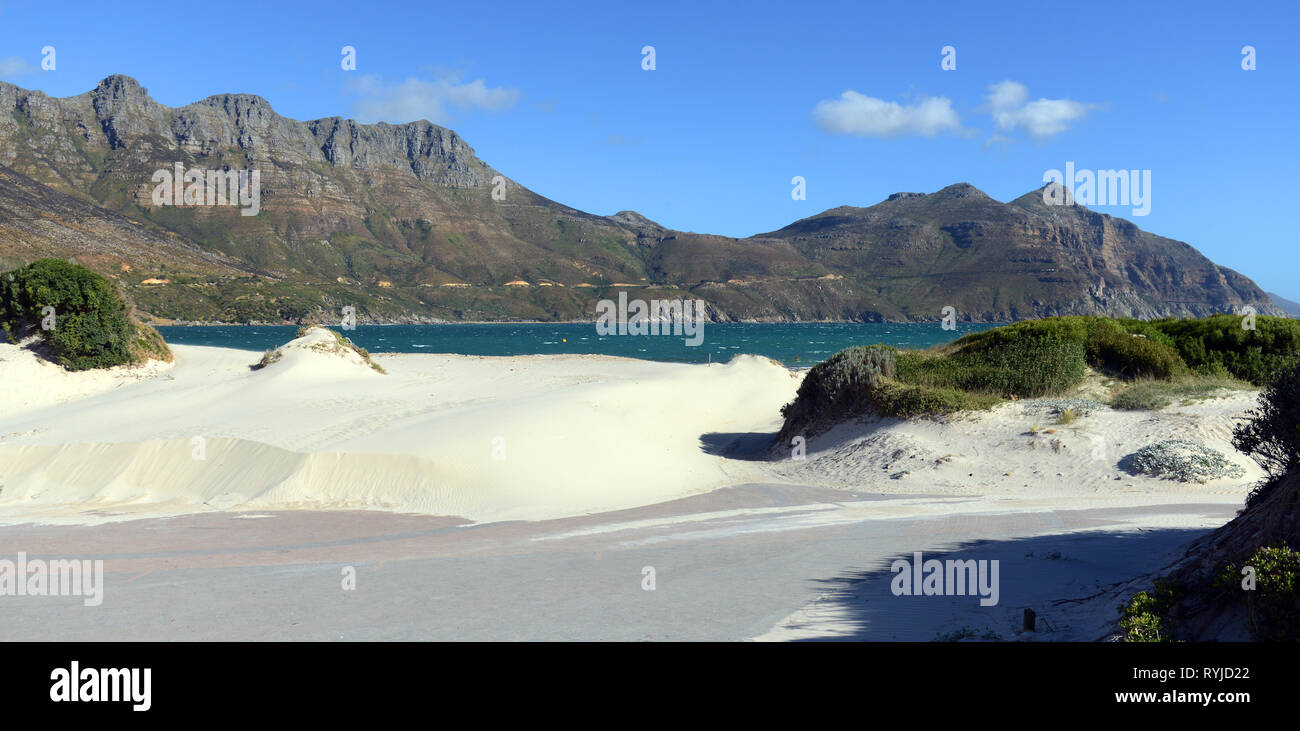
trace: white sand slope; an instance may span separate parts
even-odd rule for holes
[[[128,384],[152,378],[169,370],[174,364],[155,360],[141,366],[71,372],[58,365],[38,357],[25,347],[38,340],[33,337],[16,346],[0,340],[0,411],[0,417],[83,398],[115,389]]]
[[[1021,402],[949,420],[872,420],[848,423],[810,440],[805,461],[774,451],[770,462],[757,453],[780,426],[779,408],[792,399],[801,376],[767,359],[743,355],[724,365],[669,364],[598,356],[478,357],[416,354],[375,356],[388,374],[379,373],[319,328],[283,347],[281,359],[256,372],[248,368],[260,355],[238,350],[177,346],[175,365],[71,375],[14,346],[0,345],[0,365],[6,386],[0,405],[0,521],[86,521],[228,509],[372,509],[465,517],[474,521],[536,520],[654,504],[741,483],[787,483],[875,493],[963,496],[962,511],[974,513],[1199,502],[1238,504],[1261,471],[1230,445],[1231,426],[1254,402],[1255,394],[1239,392],[1158,412],[1099,411],[1059,427]],[[1118,470],[1119,459],[1152,442],[1177,436],[1205,442],[1245,468],[1245,477],[1199,485],[1131,475]]]
[[[367,508],[461,516],[476,520],[540,519],[656,503],[754,479],[760,465],[718,457],[700,449],[703,434],[778,429],[780,406],[793,397],[798,377],[771,360],[743,355],[724,365],[683,365],[591,356],[472,357],[432,355],[376,356],[388,375],[371,370],[356,354],[334,348],[332,334],[317,329],[282,348],[283,358],[258,372],[248,369],[259,355],[228,349],[176,346],[174,368],[113,374],[61,374],[14,346],[0,346],[7,395],[0,413],[0,520],[99,520],[115,515],[148,515],[237,508]]]
[[[1102,408],[1069,424],[1056,424],[1056,417],[1034,409],[1035,401],[1008,402],[988,412],[973,412],[946,419],[868,419],[846,423],[808,440],[806,460],[795,460],[782,452],[772,469],[788,481],[811,485],[841,486],[881,493],[979,495],[1021,501],[1091,498],[1098,505],[1111,501],[1133,503],[1135,498],[1239,502],[1263,473],[1257,464],[1231,446],[1232,428],[1258,400],[1257,392],[1226,390],[1204,401],[1174,405],[1159,411],[1125,411]],[[1124,472],[1119,465],[1122,458],[1152,443],[1174,438],[1194,440],[1219,451],[1245,471],[1243,477],[1212,480],[1201,485]]]

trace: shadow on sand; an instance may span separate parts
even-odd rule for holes
[[[780,432],[714,432],[700,435],[701,448],[707,454],[745,461],[768,461],[788,458],[794,445],[780,445],[775,442]],[[859,419],[844,422],[826,431],[819,432],[805,444],[809,453],[830,451],[860,438],[869,436],[892,421],[884,419]],[[810,443],[814,438],[816,445]]]
[[[787,620],[779,630],[780,639],[802,641],[852,640],[877,641],[1100,641],[1118,632],[1119,605],[1135,592],[1147,588],[1151,579],[1180,555],[1185,544],[1208,533],[1210,529],[1159,529],[1130,531],[1094,531],[1048,535],[1022,539],[966,541],[945,552],[923,552],[922,565],[933,559],[946,560],[999,562],[995,581],[997,605],[981,606],[979,589],[969,590],[963,595],[895,595],[891,588],[898,574],[889,568],[897,558],[915,564],[914,554],[894,555],[881,566],[818,581],[821,598]],[[1034,631],[1023,631],[1026,608],[1035,611]],[[918,545],[928,542],[918,535]]]

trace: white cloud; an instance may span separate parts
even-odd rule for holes
[[[1008,80],[989,87],[986,103],[998,129],[1008,131],[1022,128],[1032,136],[1040,139],[1054,136],[1066,130],[1072,122],[1084,117],[1096,105],[1064,99],[1040,99],[1029,102],[1029,89],[1023,84]]]
[[[10,56],[0,60],[0,77],[6,77],[22,75],[34,72],[38,70],[21,57],[17,56]]]
[[[441,124],[450,121],[454,112],[463,112],[477,109],[497,111],[513,106],[522,95],[518,89],[503,87],[489,87],[481,78],[461,84],[457,76],[445,76],[431,80],[409,77],[399,83],[389,83],[372,74],[347,83],[347,89],[359,97],[354,106],[354,116],[361,122],[378,122],[403,123],[422,119]]]
[[[848,89],[837,99],[824,100],[818,103],[813,111],[814,118],[823,130],[830,133],[886,138],[914,135],[932,137],[944,132],[961,132],[960,120],[947,97],[925,97],[915,104],[905,105],[870,97]]]

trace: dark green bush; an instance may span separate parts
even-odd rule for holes
[[[872,404],[871,391],[895,375],[895,349],[886,345],[852,347],[839,352],[827,360],[813,367],[806,375],[797,392],[795,401],[783,407],[782,414],[786,419],[816,416],[823,417],[848,417],[864,413]]]
[[[883,346],[847,349],[809,371],[796,399],[781,410],[788,427],[820,421],[829,423],[869,411],[902,416],[987,408],[1003,398],[1032,398],[1062,394],[1081,384],[1087,365],[1128,381],[1148,378],[1156,385],[1127,391],[1115,400],[1118,408],[1158,408],[1169,403],[1172,396],[1195,398],[1238,383],[1233,378],[1255,383],[1287,362],[1286,354],[1300,353],[1300,322],[1258,316],[1255,331],[1243,330],[1240,316],[1222,315],[1194,320],[1145,321],[1087,316],[1056,317],[1021,322],[964,336],[949,345],[926,351],[901,351]]]
[[[1151,321],[1083,316],[1059,317],[1028,321],[965,336],[954,344],[958,346],[987,345],[1026,335],[1039,335],[1075,341],[1085,345],[1089,365],[1129,378],[1143,377],[1170,378],[1188,371],[1222,377],[1231,376],[1261,386],[1267,383],[1270,375],[1300,353],[1300,320],[1257,315],[1254,330],[1243,329],[1243,316],[1224,314],[1194,319],[1166,319]]]
[[[949,414],[962,411],[983,410],[991,408],[1001,402],[1000,398],[994,395],[941,387],[888,383],[873,393],[874,405],[880,414],[904,417]]]
[[[1048,318],[1024,321],[964,336],[953,343],[956,348],[978,350],[998,347],[1006,343],[1026,337],[1047,337],[1076,342],[1081,344],[1086,342],[1091,321],[1098,318],[1071,316]]]
[[[1256,316],[1254,330],[1242,329],[1242,316],[1226,314],[1197,319],[1170,319],[1154,321],[1147,324],[1164,334],[1175,347],[1186,364],[1198,372],[1214,375],[1228,374],[1259,386],[1265,385],[1277,370],[1300,355],[1300,320],[1266,316]]]
[[[1086,366],[1083,347],[1074,341],[1027,331],[1008,337],[991,338],[964,346],[946,355],[927,353],[904,353],[898,359],[898,378],[902,383],[989,393],[1004,397],[1035,397],[1060,393],[1078,384],[1082,379]]]
[[[1147,377],[1168,378],[1184,373],[1188,370],[1176,351],[1169,345],[1167,337],[1140,321],[1086,316],[1067,316],[1028,321],[965,336],[953,344],[964,351],[997,350],[1017,340],[1029,338],[1043,338],[1070,342],[1083,346],[1085,362],[1093,367],[1127,378]]]
[[[1168,379],[1188,373],[1188,368],[1175,349],[1143,334],[1128,331],[1117,321],[1098,319],[1090,323],[1085,345],[1087,361],[1093,367],[1127,379],[1142,378]]]
[[[32,334],[39,334],[52,350],[55,358],[61,365],[73,371],[121,365],[152,357],[170,360],[170,353],[156,332],[133,321],[125,301],[113,283],[88,269],[61,259],[48,258],[0,275],[0,325],[9,339],[15,341]],[[45,307],[53,308],[53,328],[46,328]]]
[[[966,390],[984,391],[1007,397],[1036,397],[1057,394],[1075,386],[1082,380],[1086,366],[1084,349],[1074,342],[1049,336],[1024,338],[1005,343],[1000,347],[976,351],[967,349],[954,354],[952,361],[967,372],[957,385]]]
[[[1249,455],[1268,473],[1268,477],[1252,492],[1247,501],[1247,506],[1252,505],[1261,498],[1290,471],[1300,469],[1300,357],[1278,370],[1260,395],[1257,407],[1247,413],[1248,419],[1233,429],[1233,446],[1238,450]]]
[[[1284,544],[1260,548],[1239,565],[1229,563],[1218,577],[1217,585],[1232,592],[1239,591],[1245,595],[1248,620],[1252,633],[1257,641],[1276,642],[1300,640],[1300,565],[1300,554]],[[1244,566],[1254,569],[1255,589],[1247,592],[1241,586]]]

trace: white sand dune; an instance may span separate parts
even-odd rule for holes
[[[1252,484],[1263,476],[1262,468],[1231,445],[1232,427],[1258,401],[1256,391],[1224,391],[1204,401],[1173,405],[1160,411],[1125,411],[1102,408],[1067,425],[1055,424],[1055,417],[1034,410],[1032,401],[1007,402],[988,412],[974,412],[940,420],[868,419],[845,423],[808,440],[806,460],[786,459],[773,464],[773,471],[789,481],[812,485],[848,485],[878,493],[979,495],[1023,502],[1046,501],[1063,505],[1066,498],[1091,498],[1091,504],[1194,498],[1208,502],[1240,502]],[[1175,438],[1195,440],[1218,451],[1245,471],[1243,477],[1216,479],[1200,485],[1129,473],[1119,467],[1122,458],[1154,442]]]
[[[284,347],[282,359],[256,372],[247,367],[259,357],[246,351],[177,345],[174,368],[120,369],[110,374],[64,374],[12,345],[0,350],[9,395],[0,416],[0,521],[94,510],[98,514],[151,514],[237,508],[366,508],[461,516],[476,520],[538,519],[640,506],[703,492],[754,478],[759,466],[711,455],[700,448],[703,434],[777,429],[780,406],[792,398],[798,377],[771,360],[743,355],[724,365],[682,365],[593,356],[472,357],[437,355],[377,355],[387,375],[376,373],[351,352],[333,352],[331,335],[318,329]],[[41,398],[13,397],[29,388],[41,389]]]
[[[1029,412],[1024,401],[949,420],[871,420],[847,423],[809,441],[807,459],[757,460],[753,450],[780,427],[779,408],[793,397],[801,376],[764,357],[741,356],[724,365],[669,364],[599,356],[478,357],[424,354],[375,356],[388,375],[373,371],[355,352],[339,349],[333,335],[319,328],[283,347],[281,359],[256,372],[248,367],[259,357],[244,350],[177,346],[175,365],[69,374],[12,345],[0,345],[0,364],[6,385],[0,411],[0,521],[100,521],[119,517],[236,509],[369,509],[457,516],[476,521],[535,520],[649,505],[748,482],[785,483],[878,493],[971,496],[963,511],[1038,510],[1186,502],[1239,503],[1261,471],[1229,443],[1232,422],[1254,403],[1254,394],[1239,392],[1158,412],[1098,411],[1066,426]],[[1159,439],[1189,437],[1220,450],[1247,470],[1244,477],[1198,485],[1130,475],[1118,469],[1120,458]],[[728,456],[713,453],[731,442],[747,452]]]

